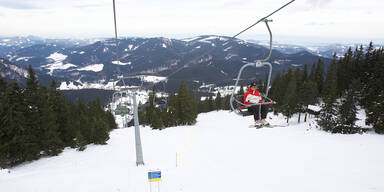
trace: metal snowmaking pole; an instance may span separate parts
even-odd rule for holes
[[[137,95],[136,89],[135,91],[134,89],[131,95],[133,102],[134,117],[135,135],[136,158],[136,166],[143,165],[144,165],[142,149],[141,141],[139,124],[138,111],[138,107],[136,95]],[[116,55],[117,57],[116,61],[119,65],[118,48],[117,27],[116,22],[116,15],[115,4],[115,0],[113,0],[114,23],[115,31],[116,52]],[[124,85],[125,87],[124,77],[124,75],[122,80]]]

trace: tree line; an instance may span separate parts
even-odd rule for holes
[[[319,126],[324,130],[336,133],[353,133],[364,130],[354,124],[357,119],[356,114],[359,106],[366,110],[367,118],[366,124],[372,125],[374,129],[377,133],[384,134],[384,56],[383,48],[374,49],[372,41],[365,51],[362,45],[353,51],[350,47],[343,57],[337,58],[335,54],[327,71],[325,72],[323,63],[320,59],[312,65],[311,71],[307,73],[307,65],[302,69],[298,68],[294,70],[290,69],[282,74],[278,73],[275,77],[271,87],[269,96],[277,102],[275,108],[276,112],[281,112],[287,117],[287,121],[293,114],[297,113],[301,114],[307,111],[307,106],[311,104],[321,104],[322,108],[317,121]],[[300,122],[300,114],[298,120]]]
[[[28,77],[26,81],[26,87],[22,88],[15,82],[8,83],[0,75],[0,167],[7,167],[17,165],[24,162],[38,159],[40,157],[57,155],[62,152],[65,147],[77,148],[79,150],[84,150],[87,144],[105,144],[109,137],[109,131],[117,127],[112,113],[103,109],[99,98],[86,104],[80,100],[76,104],[69,101],[57,88],[56,84],[53,80],[50,87],[40,86],[33,70],[29,66],[28,73]]]
[[[165,99],[163,98],[156,98],[156,89],[157,88],[153,87],[152,92],[149,96],[149,103],[146,105],[141,105],[139,108],[139,114],[140,124],[145,125],[150,125],[154,129],[163,129],[163,128],[181,125],[191,125],[195,124],[198,112],[197,107],[197,101],[193,92],[189,90],[186,84],[182,82],[179,88],[177,93],[170,94],[164,106],[157,106],[160,99]]]
[[[303,68],[288,69],[286,72],[278,72],[274,78],[271,87],[269,97],[278,103],[274,106],[275,113],[280,112],[287,117],[287,122],[291,119],[294,114],[298,114],[298,123],[303,118],[306,122],[308,111],[308,105],[320,104],[322,108],[317,120],[318,124],[323,130],[338,133],[355,133],[367,130],[356,125],[358,107],[365,109],[367,116],[366,124],[373,126],[374,130],[378,133],[384,134],[384,74],[384,55],[383,48],[374,49],[372,41],[365,51],[362,46],[356,47],[354,51],[350,47],[343,57],[338,58],[335,54],[327,70],[325,70],[324,62],[320,59],[312,65],[309,71],[307,63]],[[230,110],[230,95],[222,97],[219,91],[214,99],[211,95],[204,100],[196,100],[192,91],[188,90],[186,85],[183,82],[179,89],[178,93],[169,95],[168,104],[163,110],[156,108],[157,98],[153,97],[156,91],[154,87],[148,106],[141,106],[140,115],[140,123],[151,126],[156,129],[180,125],[190,125],[195,123],[197,114],[217,110]],[[259,79],[258,86],[258,91],[265,92],[266,86],[264,82]],[[242,85],[237,95],[244,95],[244,89]],[[300,116],[305,113],[304,117]]]

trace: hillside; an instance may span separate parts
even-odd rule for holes
[[[384,172],[382,164],[384,156],[380,151],[384,143],[382,136],[373,133],[350,135],[330,134],[316,129],[312,119],[307,123],[297,124],[292,118],[290,126],[260,129],[248,128],[252,121],[252,117],[240,117],[226,111],[218,111],[199,115],[196,125],[165,129],[161,131],[154,131],[147,127],[141,128],[141,135],[145,166],[135,167],[135,158],[134,129],[130,128],[114,130],[107,145],[90,145],[83,153],[69,148],[58,156],[27,163],[11,169],[9,174],[6,170],[0,171],[0,184],[2,191],[12,192],[21,191],[35,191],[78,192],[91,191],[95,192],[116,191],[149,191],[147,176],[147,170],[161,169],[163,178],[160,184],[161,191],[181,191],[185,192],[206,191],[220,191],[224,192],[243,191],[290,191],[303,192],[346,191],[350,192],[373,191],[384,191],[384,185],[382,179]],[[269,121],[275,124],[282,124],[285,120],[280,116],[270,116]],[[176,153],[178,153],[178,165],[176,168]],[[359,118],[365,117],[360,113]]]
[[[240,67],[247,63],[251,63],[258,59],[266,58],[270,50],[261,45],[239,39],[233,39],[223,36],[209,36],[205,35],[187,39],[171,39],[159,37],[153,38],[119,38],[119,61],[116,60],[116,47],[114,39],[109,39],[95,42],[89,41],[81,43],[73,40],[41,41],[34,42],[18,40],[23,44],[14,45],[12,39],[3,39],[2,47],[12,50],[2,54],[5,58],[22,67],[26,67],[30,65],[43,73],[59,78],[65,79],[68,83],[76,83],[80,85],[94,83],[106,85],[116,80],[116,76],[124,74],[125,77],[131,77],[138,74],[153,75],[167,77],[170,91],[174,88],[173,84],[185,81],[191,86],[196,82],[209,83],[214,83],[221,86],[231,84],[233,79],[237,76]],[[274,68],[273,74],[291,67],[303,67],[305,63],[310,67],[321,57],[324,61],[326,69],[330,60],[308,52],[304,50],[290,54],[286,54],[274,49],[271,61]],[[248,68],[241,77],[248,79],[265,79],[267,67],[260,68]]]

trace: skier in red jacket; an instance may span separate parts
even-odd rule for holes
[[[267,115],[267,105],[253,105],[248,107],[248,111],[252,114],[254,115],[255,124],[257,125],[261,125],[266,124],[268,123],[265,121],[265,119]],[[257,84],[254,82],[250,84],[250,88],[249,89],[244,95],[244,104],[249,105],[257,103],[263,103],[263,100],[261,96],[259,91],[257,89]]]

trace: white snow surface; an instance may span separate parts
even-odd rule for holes
[[[81,68],[76,69],[76,70],[83,71],[90,71],[99,72],[103,70],[104,64],[91,64],[93,65],[89,65]]]
[[[49,70],[48,74],[51,75],[52,75],[54,70],[64,70],[72,67],[76,67],[76,65],[69,63],[64,64],[63,61],[69,56],[56,52],[54,53],[53,53],[49,56],[45,58],[53,60],[53,62],[49,64],[42,66],[43,67]]]
[[[115,60],[111,62],[114,64],[119,65],[130,65],[131,63],[131,61],[125,63],[120,61]]]
[[[162,171],[161,191],[203,192],[214,191],[226,192],[265,191],[284,191],[307,192],[341,191],[356,192],[368,191],[379,192],[384,191],[384,183],[382,179],[384,175],[384,155],[380,152],[384,143],[383,136],[372,133],[349,135],[332,134],[315,129],[313,119],[309,118],[309,122],[300,124],[294,123],[287,127],[264,128],[260,129],[248,128],[253,122],[252,117],[241,117],[227,111],[199,114],[196,125],[170,128],[160,131],[152,130],[148,127],[141,127],[141,136],[145,166],[136,167],[134,128],[117,129],[111,132],[108,145],[88,145],[86,150],[82,152],[67,148],[58,156],[45,158],[18,166],[7,171],[0,171],[0,181],[1,191],[11,192],[30,191],[80,192],[89,191],[95,192],[116,191],[125,191],[129,192],[150,190],[147,174],[149,170],[158,169]],[[284,124],[285,120],[282,116],[274,116],[269,114],[268,121],[273,124]],[[297,118],[290,121],[297,122]],[[176,166],[176,152],[178,157]]]
[[[166,81],[167,79],[167,77],[157,76],[146,75],[143,75],[139,77],[143,80],[142,81],[146,82],[150,82],[157,83],[162,81]]]
[[[315,105],[308,105],[308,109],[318,112],[321,110],[321,106]]]

